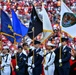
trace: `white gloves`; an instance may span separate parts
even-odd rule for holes
[[[32,49],[32,51],[36,48],[34,46],[30,46],[30,49]]]
[[[16,65],[16,69],[19,69],[18,65]]]
[[[32,65],[33,69],[35,66],[33,63]]]
[[[45,70],[48,70],[48,65],[44,65]]]
[[[0,65],[2,66],[0,67],[4,67],[6,64],[6,63],[4,63]]]
[[[59,43],[59,47],[63,46],[61,45],[63,44]]]
[[[28,72],[32,73],[32,68],[30,67],[28,67]]]
[[[76,59],[72,56],[71,55],[71,60],[75,60]]]
[[[59,59],[59,63],[62,63],[62,59]]]
[[[43,66],[45,67],[50,66],[47,64],[45,65]]]

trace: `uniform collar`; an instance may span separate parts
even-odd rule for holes
[[[35,50],[38,51],[40,49],[38,48]]]
[[[22,52],[18,55],[21,56]]]
[[[66,46],[63,46],[63,49],[65,49],[65,47],[68,45],[64,45]]]

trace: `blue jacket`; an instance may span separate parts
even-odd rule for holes
[[[21,55],[17,54],[17,64],[19,68],[19,71],[18,72],[22,74],[22,73],[26,73],[25,72],[26,65],[25,67],[26,63],[26,55],[25,55],[22,53]]]
[[[71,50],[67,45],[63,50],[62,48],[64,47],[61,47],[61,55],[62,63],[63,67],[68,67],[69,69],[70,65],[69,61],[71,57],[71,52],[70,54]],[[59,66],[59,54],[60,56],[59,52],[60,54],[59,50],[60,52],[60,47],[56,49],[55,52],[56,53],[55,64],[57,66]]]

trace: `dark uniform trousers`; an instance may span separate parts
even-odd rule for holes
[[[56,55],[55,62],[55,75],[69,75],[70,69],[70,64],[69,59],[70,61],[71,53],[70,55],[71,50],[67,45],[63,50],[61,47],[62,51],[61,56],[62,62],[62,66],[58,66],[60,65],[59,60],[59,52],[60,48],[57,48],[55,51]]]

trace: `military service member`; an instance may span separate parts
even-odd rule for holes
[[[1,66],[0,68],[1,70],[1,75],[10,75],[11,73],[11,67],[10,69],[11,63],[11,55],[9,53],[9,47],[8,46],[4,46],[3,49],[2,53],[3,53]]]
[[[16,75],[25,75],[25,69],[26,65],[25,67],[26,63],[26,56],[27,55],[23,54],[22,50],[23,50],[22,46],[18,46],[18,52],[16,58],[17,58],[16,61],[17,61],[16,68]]]
[[[70,67],[70,62],[69,61],[71,57],[71,50],[67,45],[68,38],[64,37],[61,38],[62,43],[61,48],[59,46],[55,51],[56,55],[55,62],[55,75],[69,75]],[[61,58],[59,58],[60,52],[61,49]]]
[[[54,48],[55,46],[56,45],[52,44],[49,40],[46,47],[48,48],[46,48],[47,50],[46,54],[44,55],[45,57],[44,69],[45,75],[51,75],[49,74],[54,75],[55,66],[54,62],[55,58]]]
[[[42,72],[42,62],[43,58],[41,54],[40,43],[40,42],[35,40],[34,43],[34,45],[35,49],[31,52],[29,53],[28,57],[33,56],[32,64],[32,68],[33,72],[32,70],[33,75],[40,75]]]

